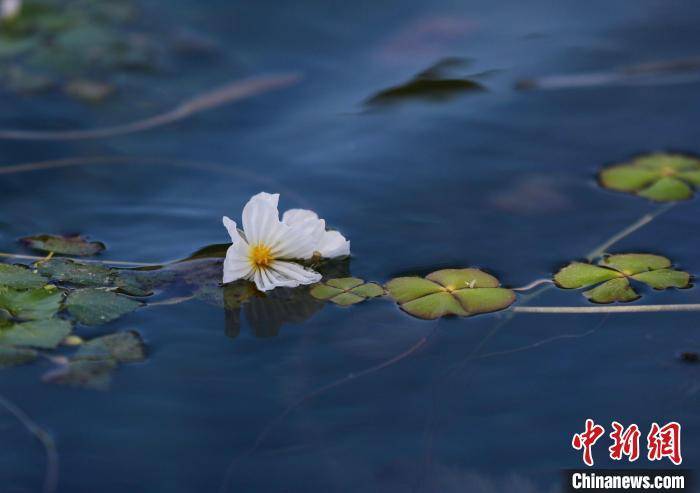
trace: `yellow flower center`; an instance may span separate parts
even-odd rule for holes
[[[669,177],[677,174],[677,170],[672,167],[668,166],[664,166],[661,170],[661,175],[665,177]]]
[[[249,255],[249,259],[253,267],[260,268],[268,267],[274,259],[272,255],[271,249],[266,245],[262,244],[258,244],[251,247]]]

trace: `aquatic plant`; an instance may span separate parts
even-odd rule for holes
[[[630,253],[605,256],[596,265],[583,262],[572,262],[557,272],[553,281],[561,288],[572,289],[597,286],[583,293],[589,300],[598,303],[627,302],[637,300],[640,296],[630,284],[630,281],[638,281],[659,290],[674,288],[686,288],[690,282],[690,275],[686,272],[673,269],[671,261],[665,257],[651,254]]]
[[[361,279],[351,277],[347,278],[340,278],[330,279],[326,282],[317,284],[311,289],[310,294],[316,299],[329,301],[340,306],[350,306],[367,300],[373,298],[384,295],[385,291],[381,286],[376,283],[371,282],[367,283]]]
[[[0,264],[0,367],[27,364],[44,355],[58,366],[45,376],[45,381],[105,389],[112,372],[122,363],[145,359],[145,349],[137,333],[113,336],[134,350],[128,358],[103,352],[102,357],[87,357],[81,349],[65,357],[66,348],[90,344],[73,332],[76,327],[108,323],[144,305],[160,305],[202,300],[225,308],[226,334],[235,338],[240,331],[242,312],[257,337],[273,337],[284,324],[303,322],[323,307],[326,302],[346,307],[388,295],[407,314],[424,319],[436,319],[445,316],[466,316],[508,310],[495,331],[519,313],[616,313],[700,310],[700,304],[600,306],[524,306],[553,285],[568,289],[591,288],[583,293],[593,303],[631,302],[640,297],[632,285],[638,282],[657,289],[690,287],[691,275],[673,268],[670,259],[656,254],[608,254],[613,246],[672,207],[674,201],[656,209],[609,238],[586,256],[586,262],[571,262],[550,279],[539,279],[519,288],[504,288],[496,278],[477,268],[443,269],[423,277],[407,276],[390,280],[385,286],[349,276],[349,243],[340,233],[326,230],[326,223],[310,210],[292,209],[279,218],[278,195],[262,193],[253,197],[243,210],[243,232],[227,217],[224,221],[234,244],[206,246],[182,261],[164,265],[150,265],[148,270],[117,269],[114,265],[149,265],[122,261],[77,260],[54,255],[96,255],[104,249],[104,244],[77,236],[35,235],[19,240],[25,247],[49,253],[47,257],[2,253],[0,256],[35,261],[31,266]],[[7,173],[89,164],[121,164],[124,158],[92,158],[73,161],[61,160],[2,168]],[[694,178],[694,159],[675,155],[670,166],[678,179]],[[615,171],[618,175],[638,173],[638,168],[659,182],[658,154],[649,156],[653,165],[643,160],[631,170]],[[191,294],[149,303],[143,298],[181,284],[191,289]],[[518,304],[515,293],[531,290],[543,284],[549,284],[521,298]],[[376,368],[390,364],[414,352],[421,344]],[[168,160],[167,165],[191,166],[187,163]],[[223,268],[227,285],[218,283]],[[157,160],[145,160],[145,164],[167,164]],[[97,338],[92,346],[103,345]]]
[[[335,257],[349,255],[349,242],[338,232],[326,231],[324,222],[313,212],[299,209],[287,211],[280,222],[278,208],[279,195],[262,192],[251,198],[242,211],[243,236],[238,230],[234,221],[227,217],[222,219],[233,243],[227,252],[223,268],[223,282],[228,283],[241,279],[252,280],[260,291],[268,291],[277,287],[293,287],[315,283],[321,280],[320,274],[300,264],[296,260],[311,260],[314,256],[325,257]]]
[[[606,168],[600,172],[599,179],[602,186],[612,190],[630,193],[658,202],[670,202],[689,199],[693,196],[695,186],[700,185],[700,159],[682,154],[654,153],[637,157],[631,161]]]
[[[150,292],[131,271],[119,271],[101,264],[88,264],[65,258],[46,258],[36,262],[32,269],[24,265],[0,264],[0,368],[29,363],[43,356],[58,365],[45,376],[45,381],[105,389],[112,371],[121,363],[145,359],[142,340],[136,332],[121,333],[100,337],[83,344],[83,339],[73,334],[75,324],[94,326],[110,322],[142,306],[144,302],[125,295],[147,296]],[[41,243],[41,247],[54,244],[59,250],[65,247],[74,255],[82,255],[93,244],[70,237],[66,243],[59,237],[48,237],[51,241]],[[65,356],[59,346],[71,347],[76,345],[81,347],[73,356]],[[57,354],[45,353],[50,350],[57,351]]]
[[[512,290],[500,287],[498,279],[478,269],[467,268],[465,269],[444,269],[428,274],[425,278],[415,277],[402,277],[391,280],[386,286],[390,295],[404,311],[419,318],[434,319],[448,315],[465,316],[502,310],[515,302],[515,294]]]

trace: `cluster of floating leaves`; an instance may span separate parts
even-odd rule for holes
[[[310,294],[316,299],[329,301],[340,306],[350,306],[364,301],[368,299],[384,295],[384,289],[378,284],[372,282],[366,283],[364,280],[352,277],[331,279],[318,284],[311,289]]]
[[[386,287],[392,297],[404,311],[414,316],[425,319],[436,319],[447,315],[466,316],[497,311],[507,308],[515,301],[515,295],[512,290],[500,287],[498,279],[478,269],[468,268],[464,269],[445,269],[434,272],[424,277],[402,277],[391,280]]]
[[[5,87],[18,92],[37,92],[58,88],[70,97],[89,102],[100,102],[114,92],[113,82],[121,72],[152,72],[160,62],[164,49],[153,28],[140,25],[136,22],[141,13],[132,0],[25,0],[17,15],[0,20],[0,79]]]
[[[594,287],[584,292],[584,296],[594,303],[631,302],[641,297],[632,286],[630,282],[639,282],[658,290],[673,288],[687,288],[690,284],[690,275],[686,272],[678,270],[672,268],[672,263],[668,258],[658,255],[638,253],[629,253],[605,256],[595,265],[590,263],[576,262],[571,263],[560,270],[554,277],[555,282],[560,288],[571,289]]]
[[[140,361],[145,358],[145,348],[137,332],[120,332],[85,341],[73,333],[76,326],[97,326],[113,321],[143,305],[142,301],[133,298],[148,296],[149,291],[131,271],[113,269],[97,263],[85,263],[65,258],[49,258],[37,262],[32,268],[22,265],[0,264],[0,368],[33,362],[42,355],[59,365],[44,376],[48,382],[103,388],[108,384],[111,372],[121,363]],[[41,236],[41,240],[24,242],[35,249],[83,255],[95,253],[95,244],[76,237]],[[70,356],[58,346],[76,346],[80,348]]]
[[[617,191],[631,193],[658,202],[670,202],[690,199],[694,193],[694,187],[700,186],[700,159],[686,155],[663,153],[655,153],[638,157],[629,162],[612,166],[601,171],[599,179],[603,187]]]

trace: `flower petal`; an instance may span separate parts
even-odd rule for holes
[[[282,222],[292,228],[300,234],[308,238],[313,245],[313,249],[309,257],[296,257],[299,258],[308,258],[313,255],[313,252],[318,250],[318,246],[321,241],[326,230],[325,221],[319,218],[315,212],[303,209],[292,209],[285,212],[283,216]]]
[[[288,209],[283,215],[282,222],[290,226],[292,226],[303,223],[310,220],[316,221],[320,220],[318,216],[314,211],[303,209]]]
[[[277,205],[280,194],[270,194],[261,192],[250,199],[243,209],[242,217],[243,229],[249,244],[253,245],[261,243],[267,243],[270,239],[274,240],[279,233],[278,231],[280,223]]]
[[[248,257],[249,246],[242,239],[228,248],[223,267],[223,283],[227,283],[244,278],[248,278],[253,270]]]
[[[305,268],[297,263],[284,261],[274,261],[271,266],[271,269],[281,276],[284,276],[287,280],[286,286],[291,287],[295,287],[301,285],[306,285],[315,283],[320,281],[322,277],[321,274],[309,269]]]
[[[313,256],[317,242],[313,234],[309,234],[309,230],[302,225],[293,227],[288,226],[280,223],[281,230],[274,241],[267,243],[271,248],[272,256],[278,259],[308,259]]]
[[[321,275],[313,271],[306,269],[299,265],[292,262],[278,261],[274,261],[270,266],[263,268],[259,268],[254,270],[249,278],[255,282],[257,288],[261,291],[268,291],[278,287],[296,287],[303,284],[312,284],[317,282],[321,279]]]
[[[317,251],[321,254],[322,257],[329,258],[334,258],[336,257],[350,255],[350,242],[340,233],[336,231],[325,231],[317,247]]]
[[[240,234],[238,231],[236,222],[232,220],[227,216],[223,216],[223,224],[227,230],[230,236],[232,243],[237,243],[241,238]]]

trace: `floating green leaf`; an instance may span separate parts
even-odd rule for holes
[[[690,277],[688,273],[670,268],[672,264],[668,258],[659,255],[634,253],[611,255],[603,258],[595,265],[579,262],[574,262],[561,269],[554,277],[554,281],[559,287],[570,289],[600,285],[583,293],[590,300],[597,303],[628,302],[640,298],[630,284],[630,279],[644,283],[656,289],[679,288],[686,288],[690,282]]]
[[[603,283],[596,287],[583,293],[589,300],[598,303],[627,302],[635,300],[640,297],[630,285],[628,279],[624,277],[620,277]]]
[[[98,325],[106,323],[116,319],[140,307],[141,303],[130,298],[112,292],[94,288],[87,288],[74,291],[70,293],[66,301],[66,306],[70,314],[76,318],[79,322],[88,325]]]
[[[43,286],[47,283],[47,279],[24,266],[18,265],[0,264],[0,286],[3,286],[16,289],[23,289],[38,288]]]
[[[54,282],[87,287],[117,287],[120,291],[133,296],[147,296],[151,294],[150,290],[143,286],[139,276],[134,271],[113,269],[97,263],[83,263],[65,258],[54,258],[50,260],[39,262],[37,267],[40,274],[47,276]]]
[[[700,159],[680,154],[656,153],[638,157],[630,162],[619,164],[605,169],[599,174],[600,183],[605,187],[613,190],[636,194],[654,201],[663,202],[686,200],[693,196],[693,186],[700,185]]]
[[[617,254],[604,257],[599,263],[602,266],[609,267],[629,276],[643,272],[664,269],[671,267],[672,263],[668,258],[662,256],[650,254]]]
[[[498,279],[478,269],[468,268],[466,269],[446,269],[433,272],[424,278],[416,277],[404,277],[391,280],[386,287],[393,299],[408,313],[420,318],[433,319],[448,315],[465,316],[502,310],[511,305],[516,300],[513,290],[501,288]]]
[[[86,264],[76,262],[70,259],[60,258],[55,258],[50,260],[38,263],[37,268],[39,273],[50,278],[53,281],[63,283],[73,284],[81,286],[100,287],[112,286],[114,274],[112,269],[96,263]]]
[[[22,365],[34,361],[38,356],[37,350],[0,345],[0,368]],[[0,328],[0,339],[2,332]]]
[[[632,276],[632,279],[640,281],[650,286],[655,289],[662,290],[670,288],[683,288],[688,287],[690,280],[690,275],[686,272],[670,269],[660,269],[652,271],[639,273]]]
[[[588,286],[619,277],[621,274],[613,270],[586,263],[577,262],[573,262],[560,270],[554,277],[555,283],[559,286],[567,289],[578,288]]]
[[[133,296],[142,297],[149,296],[154,292],[150,288],[145,280],[145,276],[141,276],[139,272],[127,270],[117,270],[115,274],[113,285],[118,288],[120,292]]]
[[[72,328],[71,323],[65,320],[57,318],[19,323],[13,323],[5,321],[0,324],[0,345],[5,346],[24,346],[48,349],[56,347],[65,337],[71,333]]]
[[[330,279],[324,283],[320,283],[316,285],[311,289],[310,294],[317,299],[330,301],[341,306],[349,306],[366,300],[367,299],[384,295],[384,289],[376,283],[366,283],[361,279],[349,277],[349,278]]]
[[[111,334],[93,339],[83,344],[72,359],[94,360],[111,358],[121,363],[137,362],[145,360],[146,356],[145,347],[143,341],[138,333],[134,331],[128,331]]]
[[[38,320],[51,318],[59,311],[61,302],[63,298],[63,293],[53,285],[47,285],[43,287],[27,290],[18,290],[2,287],[0,287],[0,309],[4,309],[8,312],[15,318],[23,320]]]
[[[20,241],[32,249],[51,253],[76,256],[92,256],[102,251],[106,248],[104,244],[100,242],[91,242],[80,236],[37,235],[23,238]]]

